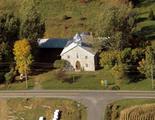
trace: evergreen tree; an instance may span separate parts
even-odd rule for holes
[[[41,16],[39,12],[37,10],[35,6],[31,6],[29,10],[28,8],[28,11],[23,11],[26,12],[22,14],[26,14],[25,15],[22,20],[20,32],[21,38],[25,38],[31,41],[31,42],[35,42],[38,38],[42,38],[44,34],[45,30],[45,25],[44,21],[41,20]]]

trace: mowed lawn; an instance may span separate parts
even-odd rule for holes
[[[40,89],[63,90],[111,90],[111,86],[115,86],[115,79],[111,72],[105,70],[101,70],[93,72],[66,72],[66,74],[68,77],[68,79],[64,81],[60,79],[61,77],[57,78],[55,72],[57,71],[54,70],[44,73],[38,75],[30,76],[30,78],[28,81],[28,88],[26,88],[25,83],[25,81],[21,82],[12,83],[8,86],[4,85],[6,84],[0,85],[0,90],[16,90],[35,89]],[[122,90],[155,90],[153,89],[152,88],[152,81],[146,79],[135,82],[129,83],[127,78],[125,78],[121,81],[125,81],[119,85],[121,91]],[[101,84],[101,80],[107,80],[108,82],[108,87],[105,87],[105,86]]]
[[[55,71],[52,71],[35,76],[34,79],[39,81],[42,87],[42,89],[54,89],[69,90],[73,89],[78,90],[78,89],[89,90],[104,90],[108,89],[115,84],[115,79],[112,74],[108,71],[104,70],[99,70],[101,71],[89,72],[71,72],[67,73],[70,79],[67,81],[58,80],[55,76]],[[152,82],[151,80],[147,80],[145,79],[137,82],[129,83],[128,82],[128,81],[125,77],[123,81],[120,85],[120,90],[152,90]],[[101,80],[108,80],[108,88],[105,88],[105,87],[101,85]]]
[[[71,100],[65,99],[53,99],[35,98],[13,98],[15,99],[10,99],[6,100],[5,105],[5,107],[7,110],[5,114],[5,118],[7,114],[7,118],[2,119],[4,120],[7,119],[7,120],[11,119],[18,120],[38,120],[40,116],[42,116],[46,117],[47,120],[49,120],[53,119],[54,112],[57,108],[58,109],[61,111],[61,120],[86,120],[87,114],[86,108],[82,105],[81,104]],[[3,108],[3,104],[0,104],[1,109]],[[0,117],[2,113],[3,112],[0,112]],[[4,104],[4,99],[3,102]],[[1,99],[0,101],[1,103]]]
[[[59,80],[56,78],[55,79],[55,75],[54,71],[50,71],[50,72],[37,76],[36,77],[35,79],[39,79],[43,81],[42,83],[41,81],[42,87],[42,88],[47,89],[83,89],[92,90],[105,89],[105,87],[101,85],[101,80],[108,80],[109,82],[109,84],[113,84],[114,82],[112,77],[110,73],[105,71],[103,72],[104,71],[90,72],[70,72],[66,74],[69,76],[69,80],[65,81]]]

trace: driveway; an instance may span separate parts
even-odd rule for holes
[[[104,118],[104,112],[107,104],[108,104],[114,101],[122,99],[142,98],[154,98],[155,100],[155,92],[151,91],[109,91],[91,90],[22,90],[18,91],[0,91],[0,98],[8,98],[27,97],[35,97],[42,98],[40,97],[49,98],[67,98],[75,100],[82,103],[83,104],[87,107],[88,113],[88,120],[103,120]]]

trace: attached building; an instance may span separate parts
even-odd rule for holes
[[[61,59],[60,54],[64,48],[67,43],[68,40],[67,39],[51,38],[49,39],[38,39],[38,44],[39,48],[37,60],[35,61],[45,63],[51,63],[51,64],[56,60]]]

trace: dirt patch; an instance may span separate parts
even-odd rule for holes
[[[7,100],[3,99],[0,99],[0,120],[7,120],[8,112]]]

